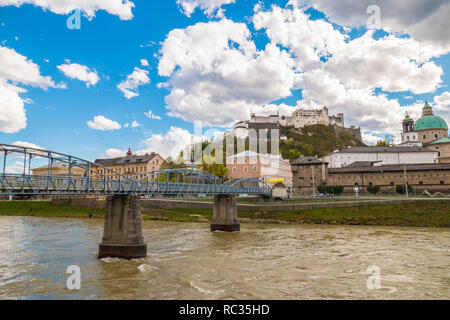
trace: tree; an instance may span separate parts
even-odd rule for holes
[[[298,150],[292,149],[289,150],[288,158],[291,162],[292,161],[299,158],[301,155],[301,154]]]
[[[380,187],[378,186],[370,185],[367,187],[367,191],[373,195],[375,195],[380,191]]]
[[[215,175],[223,180],[229,179],[228,178],[228,171],[227,167],[223,164],[217,164],[215,160],[212,156],[207,156],[203,155],[203,159],[202,164],[197,167],[200,170],[211,173],[211,174]]]
[[[377,142],[377,146],[380,147],[387,147],[388,145],[388,144],[386,140],[380,140]]]
[[[405,188],[403,184],[401,185],[397,185],[396,188],[396,192],[399,194],[405,194],[406,192],[405,193]],[[410,193],[411,192],[415,189],[412,186],[408,185],[408,189]]]
[[[320,185],[322,186],[318,186],[317,189],[320,193],[326,194],[330,194],[339,195],[343,193],[344,187],[342,186],[330,186]]]

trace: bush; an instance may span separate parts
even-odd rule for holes
[[[338,195],[342,194],[344,187],[342,186],[330,186],[320,185],[322,186],[318,186],[317,189],[320,193],[327,194],[333,194]]]
[[[405,189],[404,185],[397,185],[396,188],[396,192],[399,194],[405,194]],[[410,193],[411,192],[413,191],[413,187],[408,185],[408,189]]]
[[[367,187],[367,191],[373,195],[375,195],[380,191],[380,187],[378,186],[370,185]]]

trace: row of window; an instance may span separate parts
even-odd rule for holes
[[[243,169],[244,172],[248,172],[249,170],[250,169],[246,166],[244,166]],[[258,168],[257,166],[253,166],[253,172],[257,172]],[[232,173],[236,173],[236,167],[232,167]]]
[[[113,168],[110,170],[114,170],[121,174],[127,174],[142,173],[147,171],[147,169],[145,166],[142,166],[138,167],[128,167],[122,168],[120,167],[115,169]],[[96,173],[103,174],[107,173],[105,169],[99,169]],[[152,170],[155,170],[155,168],[153,165]]]

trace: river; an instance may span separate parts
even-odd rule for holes
[[[449,229],[435,228],[294,225],[242,224],[240,233],[210,233],[208,224],[143,221],[143,232],[148,245],[147,258],[129,261],[109,258],[98,261],[96,257],[103,230],[103,220],[93,220],[21,217],[0,217],[0,299],[450,299],[450,233]],[[67,268],[71,265],[78,265],[81,271],[81,290],[66,289]],[[380,288],[367,289],[368,266],[377,266],[380,271]]]

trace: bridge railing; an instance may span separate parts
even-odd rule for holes
[[[191,168],[170,169],[147,172],[130,178],[103,166],[73,156],[51,151],[15,145],[0,144],[0,154],[3,150],[3,170],[0,174],[0,194],[92,194],[96,195],[121,194],[149,195],[154,194],[166,195],[187,194],[251,194],[267,196],[271,196],[271,188],[260,180],[256,178],[240,179],[225,181],[210,173]],[[8,156],[16,158],[23,157],[23,173],[7,173],[6,166]],[[41,175],[31,174],[31,163],[33,159],[47,159],[48,164],[37,169],[46,173]],[[63,163],[67,171],[67,175],[53,175],[53,165],[57,162]]]

